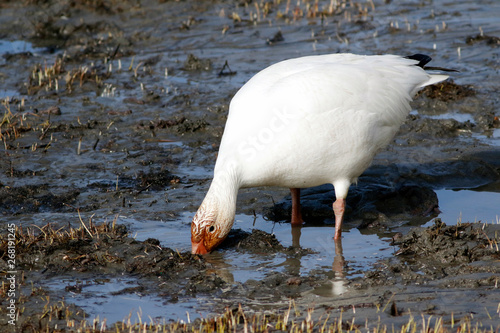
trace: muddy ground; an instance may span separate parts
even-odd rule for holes
[[[303,276],[287,273],[274,273],[259,281],[250,279],[244,283],[234,283],[219,275],[210,263],[210,256],[200,256],[160,246],[160,240],[151,238],[141,243],[128,236],[126,228],[116,224],[84,225],[78,229],[55,230],[52,225],[44,225],[37,236],[28,230],[18,229],[15,235],[20,244],[17,254],[17,268],[24,272],[20,285],[22,292],[18,305],[24,308],[19,317],[18,329],[22,331],[35,331],[48,327],[67,327],[70,322],[81,322],[86,318],[85,311],[62,301],[51,301],[52,290],[28,282],[60,275],[72,275],[79,280],[91,275],[96,283],[105,283],[106,279],[126,275],[139,280],[139,286],[122,289],[114,294],[156,294],[168,302],[177,302],[180,298],[210,295],[212,301],[208,304],[213,314],[222,313],[228,308],[236,312],[241,305],[249,313],[263,311],[286,311],[285,300],[294,300],[301,312],[304,306],[315,307],[314,317],[328,313],[334,318],[341,315],[347,324],[358,318],[366,318],[369,328],[377,323],[404,325],[411,315],[432,315],[443,318],[447,326],[453,321],[459,325],[475,320],[486,326],[498,327],[497,313],[488,313],[498,301],[499,293],[497,288],[500,270],[500,256],[498,248],[500,226],[465,223],[455,226],[447,226],[438,219],[433,227],[414,229],[406,235],[396,235],[394,242],[397,249],[394,257],[380,262],[362,277],[351,279],[341,278],[350,269],[339,251],[330,270],[315,271]],[[247,254],[280,252],[297,259],[310,253],[307,249],[282,246],[273,235],[255,229],[252,233],[234,230],[221,249],[235,248]],[[64,287],[65,293],[81,293],[89,284],[78,283]],[[4,257],[7,249],[3,241],[0,252]],[[345,290],[339,294],[333,292],[340,289]],[[363,328],[362,322],[355,327]]]
[[[498,95],[500,43],[499,4],[493,0],[482,3],[429,1],[382,2],[300,2],[287,6],[286,2],[218,1],[22,1],[0,3],[0,38],[3,44],[19,40],[29,42],[23,49],[5,50],[0,61],[2,107],[0,165],[1,270],[8,279],[8,225],[16,225],[16,296],[18,316],[14,327],[8,323],[7,297],[1,297],[0,323],[5,329],[36,331],[47,326],[61,329],[90,316],[67,300],[89,286],[76,282],[56,290],[44,283],[60,276],[100,284],[119,276],[135,280],[133,287],[114,292],[126,295],[154,295],[170,306],[188,299],[204,299],[191,310],[216,315],[240,305],[247,311],[287,311],[292,298],[303,317],[311,306],[315,316],[331,315],[365,325],[402,325],[412,315],[442,316],[445,323],[476,321],[487,327],[499,327],[499,290],[498,226],[439,220],[438,189],[500,192],[500,99]],[[361,272],[354,272],[352,261],[345,260],[339,247],[329,266],[303,272],[291,270],[271,270],[261,278],[235,281],[219,271],[221,253],[267,257],[277,253],[293,262],[312,256],[312,249],[284,246],[271,233],[235,230],[218,253],[203,258],[188,253],[189,238],[171,244],[157,237],[139,241],[132,236],[139,228],[120,221],[152,221],[189,230],[190,220],[208,187],[231,96],[257,71],[276,61],[297,56],[330,52],[428,54],[434,58],[433,65],[458,69],[449,81],[424,90],[414,101],[414,109],[392,144],[377,156],[373,164],[350,190],[346,228],[393,238],[394,255]],[[290,202],[286,189],[259,188],[239,192],[238,214],[262,216],[269,221],[287,222]],[[310,225],[329,225],[332,216],[331,205],[334,194],[329,185],[303,191],[304,216]],[[433,226],[409,231],[411,227],[433,221]],[[499,203],[491,200],[492,212],[500,216]],[[7,279],[0,292],[8,296]]]

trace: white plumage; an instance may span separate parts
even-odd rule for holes
[[[364,56],[349,54],[334,54],[330,55],[311,56],[288,60],[275,64],[259,72],[240,89],[231,101],[227,122],[220,146],[211,186],[192,223],[192,235],[193,253],[208,253],[225,238],[232,226],[235,213],[238,188],[270,185],[292,188],[292,223],[301,224],[301,220],[297,189],[329,183],[334,184],[337,200],[333,207],[336,217],[336,229],[335,238],[339,238],[345,201],[350,184],[355,181],[370,164],[375,154],[389,143],[409,113],[411,99],[420,88],[447,79],[445,75],[433,75],[416,65],[424,66],[419,61],[394,55]]]

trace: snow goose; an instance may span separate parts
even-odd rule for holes
[[[228,117],[215,166],[213,179],[208,192],[191,223],[192,253],[203,254],[210,252],[222,242],[228,234],[234,222],[237,195],[240,188],[262,186],[278,186],[290,188],[292,197],[292,225],[299,225],[303,223],[300,211],[300,188],[311,187],[327,183],[333,184],[336,197],[333,207],[335,218],[335,240],[340,240],[348,189],[370,164],[375,154],[389,144],[409,113],[411,100],[420,88],[445,80],[447,75],[431,74],[425,71],[425,66],[432,58],[418,54],[407,57],[392,55],[380,55],[366,56],[350,54],[331,54],[304,57],[282,61],[263,70],[250,79],[236,94],[230,104]]]

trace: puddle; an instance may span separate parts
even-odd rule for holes
[[[473,137],[477,139],[481,142],[492,146],[500,147],[500,128],[496,128],[491,131],[485,135],[481,134],[482,135],[477,134],[473,134]]]
[[[32,43],[20,40],[14,41],[12,41],[0,40],[0,55],[9,54],[13,54],[27,52],[32,52],[30,53],[39,52],[43,50],[44,49],[33,47]]]
[[[292,272],[297,275],[306,275],[313,270],[331,270],[335,254],[335,244],[333,240],[334,226],[305,226],[300,229],[300,236],[296,233],[292,234],[292,229],[289,223],[276,223],[267,221],[262,218],[239,214],[236,218],[233,228],[238,228],[249,232],[253,229],[259,229],[275,235],[279,242],[286,247],[299,245],[303,248],[311,249],[314,253],[303,256],[299,259],[291,258],[281,253],[267,255],[265,254],[251,255],[233,250],[220,250],[210,256],[210,261],[216,270],[220,270],[231,281],[244,283],[250,279],[262,279],[271,272]],[[363,235],[355,227],[343,233],[343,250],[344,260],[350,265],[346,277],[353,277],[362,276],[364,271],[368,270],[376,261],[389,256],[393,253],[393,249],[389,244],[389,237],[380,239],[377,235]],[[165,246],[182,251],[190,251],[190,221],[193,214],[185,213],[180,221],[159,222],[155,221],[138,221],[124,217],[120,217],[119,221],[131,227],[132,234],[135,238],[142,241],[148,238],[156,238]]]
[[[196,306],[203,299],[192,299],[188,301],[170,302],[168,296],[163,297],[155,297],[141,293],[140,289],[136,279],[128,278],[98,279],[76,280],[64,277],[47,281],[45,285],[56,291],[64,292],[66,300],[84,309],[88,316],[87,319],[93,320],[96,318],[105,319],[110,323],[124,321],[134,323],[156,321],[162,322],[164,318],[176,318],[187,321],[188,320],[187,313],[197,314],[203,316],[204,313],[194,310]],[[126,292],[126,290],[134,290],[138,290],[135,292]]]
[[[5,89],[0,89],[0,99],[3,100],[6,98],[13,99],[11,98],[15,96],[20,94],[15,90]]]
[[[441,212],[439,216],[445,224],[452,225],[458,222],[471,222],[500,223],[500,193],[492,192],[484,192],[468,190],[460,190],[456,191],[448,190],[438,190],[437,193],[439,201],[439,208]]]
[[[286,247],[299,245],[303,248],[311,249],[314,253],[292,260],[283,254],[263,255],[250,255],[233,250],[219,251],[210,258],[214,268],[225,272],[221,275],[231,276],[230,280],[243,283],[250,279],[262,279],[271,272],[293,272],[300,275],[307,275],[313,270],[331,270],[336,253],[333,238],[334,227],[330,225],[324,226],[305,226],[301,228],[299,242],[297,235],[292,234],[291,226],[287,223],[278,223],[267,221],[262,218],[240,214],[236,216],[234,228],[250,231],[255,228],[275,235],[280,243]],[[440,211],[439,218],[448,225],[453,225],[459,221],[466,222],[476,222],[499,223],[500,215],[500,193],[465,190],[456,191],[448,190],[437,190]],[[360,277],[379,260],[393,255],[394,250],[390,243],[390,237],[381,237],[375,234],[361,234],[357,228],[352,228],[343,232],[343,258],[348,263],[345,278]],[[193,214],[185,212],[180,220],[167,222],[149,221],[138,221],[124,217],[120,217],[120,222],[130,225],[133,236],[142,241],[150,237],[159,239],[162,245],[182,251],[190,251],[190,231],[189,222]],[[421,226],[429,226],[435,224],[433,219]],[[402,227],[401,230],[408,230],[410,227]]]

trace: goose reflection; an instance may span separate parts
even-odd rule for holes
[[[346,263],[343,253],[342,240],[340,239],[334,239],[334,254],[330,244],[332,243],[324,244],[326,253],[333,253],[332,270],[334,274],[334,277],[326,283],[316,288],[315,289],[314,293],[323,296],[332,296],[341,295],[347,291],[347,281],[344,270]],[[292,246],[295,248],[300,248],[300,238],[302,234],[302,226],[292,226],[291,230],[292,238]]]

